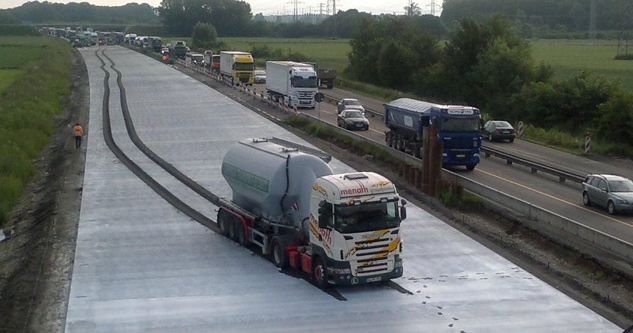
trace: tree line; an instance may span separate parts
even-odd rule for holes
[[[590,29],[591,15],[591,0],[444,0],[443,9],[441,16],[443,22],[447,27],[463,18],[474,17],[485,18],[495,14],[501,14],[512,22],[522,36],[530,38],[586,38]],[[595,3],[594,22],[596,31],[599,38],[618,38],[618,31],[633,29],[631,18],[633,14],[633,1],[627,0],[600,0]]]
[[[497,14],[485,20],[466,18],[457,21],[453,35],[448,41],[441,41],[440,36],[420,27],[419,22],[410,17],[376,17],[364,21],[359,31],[351,41],[352,50],[349,56],[350,64],[345,73],[352,78],[388,88],[396,88],[440,103],[467,104],[478,107],[490,118],[501,118],[516,122],[521,120],[546,129],[557,129],[577,135],[586,131],[595,132],[602,141],[616,143],[612,148],[620,153],[628,149],[627,156],[633,156],[633,150],[630,145],[633,140],[633,93],[625,90],[620,84],[592,75],[588,70],[565,80],[554,79],[552,68],[532,60],[529,42],[516,33],[511,22]]]
[[[159,24],[160,22],[152,7],[147,4],[130,3],[122,6],[113,7],[92,5],[86,2],[65,4],[48,2],[31,1],[17,7],[0,11],[0,24],[31,23],[39,24],[54,23],[86,23],[129,24]]]

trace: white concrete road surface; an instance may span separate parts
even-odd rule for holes
[[[82,50],[90,77],[91,105],[84,189],[76,252],[65,332],[249,332],[500,332],[621,332],[617,326],[417,207],[408,204],[408,217],[402,228],[405,250],[405,274],[394,282],[410,291],[412,296],[382,285],[335,288],[347,301],[340,301],[305,281],[282,273],[270,262],[204,227],[178,211],[155,193],[118,161],[105,144],[102,131],[103,72],[92,48]],[[235,102],[178,71],[130,50],[118,47],[107,47],[106,52],[123,74],[130,110],[141,139],[158,154],[214,193],[229,197],[230,189],[220,174],[221,158],[232,144],[246,137],[274,136],[301,141],[293,135]],[[188,203],[215,219],[213,207],[182,186],[138,151],[127,137],[121,115],[115,71],[110,70],[110,103],[115,140],[132,159],[148,170],[149,174]],[[351,171],[341,161],[332,161],[334,172]]]

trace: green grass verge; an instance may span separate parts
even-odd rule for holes
[[[54,129],[53,117],[62,110],[61,97],[69,93],[69,75],[71,68],[71,55],[72,47],[66,42],[60,39],[45,36],[35,37],[0,37],[0,47],[2,54],[0,61],[0,74],[13,77],[13,82],[5,86],[0,97],[0,226],[6,222],[7,215],[22,193],[25,184],[36,171],[33,162],[49,142],[49,138]]]
[[[7,88],[13,84],[24,72],[23,70],[11,69],[0,69],[0,96],[2,96],[2,92]]]

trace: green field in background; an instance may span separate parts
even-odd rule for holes
[[[597,40],[592,42],[588,40],[531,40],[532,52],[533,57],[537,63],[542,61],[552,66],[557,78],[568,78],[582,70],[589,69],[596,75],[607,77],[608,79],[621,81],[624,87],[629,90],[633,90],[633,60],[613,60],[617,53],[617,40]],[[274,38],[230,37],[232,38],[217,38],[227,44],[226,49],[242,51],[250,51],[253,46],[260,46],[267,45],[274,49],[292,50],[303,54],[313,59],[323,68],[333,68],[341,73],[349,63],[347,56],[351,49],[348,39],[332,39],[300,38],[296,39]],[[168,38],[165,43],[174,40],[185,40],[190,44],[191,38]]]
[[[542,61],[552,66],[557,78],[567,78],[586,69],[590,69],[594,74],[606,77],[611,80],[619,80],[627,90],[633,90],[633,60],[613,60],[617,53],[617,41],[613,40],[597,40],[592,42],[588,40],[531,40],[533,58],[538,62]]]
[[[286,51],[289,49],[293,51],[301,53],[311,58],[322,68],[336,69],[340,73],[349,63],[347,55],[351,50],[349,39],[325,39],[307,38],[293,39],[271,38],[221,38],[229,47],[239,51],[250,51],[254,45],[258,47],[265,45],[273,49],[282,49]],[[284,59],[274,59],[277,60],[286,60]]]
[[[260,47],[266,45],[273,49],[281,49],[287,52],[289,49],[295,52],[301,53],[311,58],[322,68],[336,69],[340,73],[349,63],[347,55],[351,50],[349,43],[349,39],[331,39],[299,38],[295,39],[287,38],[264,38],[242,37],[217,38],[226,44],[225,50],[241,51],[250,52],[253,46]],[[162,39],[165,45],[177,40],[182,40],[186,42],[189,47],[191,44],[191,38],[177,37],[167,37]],[[274,59],[277,60],[286,60],[284,59]]]

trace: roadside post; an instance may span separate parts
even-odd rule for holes
[[[519,121],[518,126],[518,133],[517,133],[519,138],[521,138],[523,134],[524,128],[524,123],[521,121]]]
[[[588,155],[591,149],[591,137],[590,132],[586,132],[585,136],[584,153],[586,155]]]
[[[320,104],[323,100],[324,96],[321,92],[317,92],[314,97],[316,102],[317,102],[318,112],[318,116],[319,122],[321,119],[320,115],[321,111],[321,106]]]

